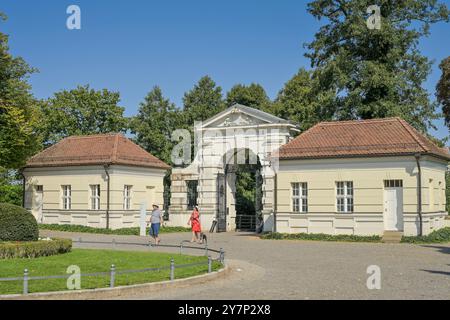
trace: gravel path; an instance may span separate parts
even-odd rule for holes
[[[209,247],[216,248],[223,247],[226,252],[226,260],[233,271],[225,278],[189,288],[173,289],[137,296],[124,297],[134,299],[321,299],[450,299],[450,245],[375,244],[367,243],[345,243],[273,240],[261,240],[252,234],[244,233],[224,233],[222,234],[208,234]],[[75,239],[107,241],[123,241],[148,243],[148,239],[134,236],[120,236],[80,234],[43,231],[42,235],[65,237]],[[366,281],[369,276],[366,271],[369,265],[378,265],[381,270],[381,290],[367,290]],[[178,244],[183,240],[190,240],[190,234],[184,233],[162,235],[162,244]],[[150,248],[135,246],[135,250],[156,250],[178,252],[178,249]],[[97,247],[105,248],[110,246],[74,242],[76,247]],[[204,254],[201,250],[195,254]]]

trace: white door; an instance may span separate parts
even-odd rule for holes
[[[384,226],[385,230],[390,231],[403,231],[403,191],[401,187],[394,188],[384,188]]]

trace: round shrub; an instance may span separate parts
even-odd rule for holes
[[[23,208],[15,205],[0,203],[0,241],[37,241],[39,234],[38,226],[37,222],[32,214]]]

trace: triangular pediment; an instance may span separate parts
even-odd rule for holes
[[[202,128],[211,128],[242,127],[260,125],[269,124],[284,123],[288,124],[288,121],[277,117],[263,111],[241,105],[236,104],[231,107],[227,109],[207,120],[202,123]]]

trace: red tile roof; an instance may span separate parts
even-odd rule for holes
[[[308,130],[287,144],[281,147],[274,155],[282,159],[334,158],[352,157],[361,156],[379,156],[410,155],[418,153],[431,155],[448,160],[450,160],[450,155],[447,149],[438,147],[436,145],[401,118],[388,118],[382,119],[324,122],[318,124]]]
[[[102,134],[98,135],[78,136],[68,137],[32,157],[26,164],[24,168],[35,167],[75,166],[86,165],[96,165],[111,164],[168,169],[171,167],[146,151],[125,137],[121,134]]]

